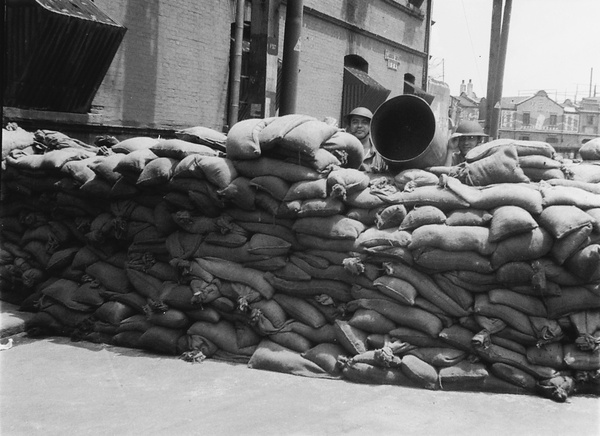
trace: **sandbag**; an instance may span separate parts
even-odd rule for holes
[[[175,132],[175,136],[179,139],[199,144],[206,145],[217,150],[224,151],[227,137],[225,134],[210,128],[202,126],[195,126],[177,130]]]
[[[340,345],[331,343],[321,343],[301,354],[302,357],[316,364],[332,375],[341,375],[341,366],[337,364],[341,356],[342,357],[347,356],[347,352]]]
[[[155,144],[149,147],[150,150],[159,157],[165,157],[172,158],[179,161],[190,155],[196,154],[208,156],[217,156],[217,151],[205,145],[177,138],[175,139],[161,139]]]
[[[328,217],[307,217],[296,220],[292,227],[295,232],[331,239],[345,239],[354,240],[367,228],[361,222],[339,215]]]
[[[350,193],[365,190],[369,184],[369,177],[361,171],[350,168],[340,168],[332,171],[328,174],[326,180],[327,194],[335,198],[339,197],[343,199]]]
[[[271,158],[261,157],[257,159],[241,160],[234,160],[233,164],[238,173],[251,179],[261,176],[276,176],[288,182],[293,183],[304,180],[317,180],[323,176],[317,171],[303,166]]]
[[[368,299],[354,300],[347,304],[348,311],[354,311],[360,308],[374,310],[394,322],[402,326],[410,327],[428,334],[433,338],[436,338],[443,327],[440,319],[429,312],[415,307],[397,304],[386,300]]]
[[[258,136],[264,127],[268,124],[268,120],[257,118],[238,121],[229,129],[225,143],[226,154],[228,158],[233,160],[238,159],[255,159],[261,156],[261,151]]]
[[[560,239],[581,228],[592,223],[593,218],[584,211],[574,206],[562,205],[554,205],[552,206],[547,206],[539,216],[540,225],[544,227],[555,239]]]
[[[529,232],[510,237],[499,242],[497,247],[491,258],[491,263],[494,269],[496,269],[509,262],[529,260],[533,260],[544,256],[550,252],[553,242],[551,235],[544,229],[539,227],[533,229]]]
[[[497,247],[492,243],[490,230],[486,228],[477,226],[447,226],[443,224],[431,224],[420,226],[413,231],[411,237],[411,241],[408,247],[411,251],[423,247],[428,247],[437,248],[449,251],[475,251],[483,255],[491,255]]]
[[[406,216],[402,221],[400,225],[400,230],[411,230],[429,224],[444,224],[446,220],[446,216],[443,211],[436,207],[426,205],[422,206],[414,207]]]
[[[468,208],[466,209],[453,211],[449,213],[446,219],[445,224],[449,226],[488,226],[492,219],[492,214],[484,210]]]
[[[463,316],[467,316],[468,313],[440,289],[431,277],[418,271],[412,267],[398,263],[384,263],[384,267],[387,274],[405,280],[413,285],[420,295],[431,302],[445,313],[450,315],[459,317]]]
[[[479,157],[478,159],[467,161],[462,168],[459,169],[459,178],[466,183],[473,186],[485,186],[497,183],[509,183],[530,182],[519,165],[517,151],[513,145],[504,145],[497,148],[489,148],[489,153],[484,157]]]
[[[543,156],[549,158],[553,158],[556,153],[554,148],[549,143],[540,141],[518,140],[503,138],[497,139],[478,145],[468,152],[465,158],[469,162],[475,161],[491,154],[497,149],[511,144],[515,148],[516,153],[519,157],[526,156]]]
[[[338,158],[342,167],[346,168],[357,169],[361,166],[364,158],[364,148],[359,140],[353,135],[343,130],[339,130],[321,144],[322,148],[328,151]]]
[[[494,210],[490,226],[490,241],[495,242],[502,240],[515,235],[528,232],[539,226],[537,222],[528,211],[520,207],[507,205],[498,207]]]
[[[472,251],[448,251],[435,248],[423,247],[412,252],[414,263],[430,272],[442,272],[460,270],[470,271],[485,274],[493,272],[493,267],[488,257],[483,256],[476,252]]]
[[[263,339],[256,348],[248,363],[249,368],[265,370],[308,377],[323,378],[332,378],[333,376],[320,366],[305,358],[300,354],[275,343],[268,339]]]

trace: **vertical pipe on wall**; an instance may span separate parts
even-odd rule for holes
[[[426,17],[427,21],[425,29],[425,39],[424,50],[426,55],[424,65],[422,77],[422,81],[421,88],[426,91],[428,90],[429,59],[430,57],[430,40],[432,21],[432,14],[433,0],[428,0],[427,4]]]
[[[296,112],[297,89],[300,52],[300,41],[302,25],[303,11],[303,0],[288,0],[286,7],[286,14],[284,36],[284,42],[282,62],[282,78],[281,97],[279,113],[281,115],[292,114]]]
[[[490,137],[497,138],[498,136],[499,121],[501,109],[500,103],[502,98],[504,74],[510,24],[512,4],[512,0],[505,0],[504,10],[502,20],[502,24],[500,48],[496,77],[496,84],[494,94],[494,109],[492,113],[491,122]]]
[[[245,0],[236,0],[236,7],[235,30],[233,53],[230,73],[230,99],[228,123],[230,129],[238,120],[241,75],[242,55],[244,20],[244,12]]]

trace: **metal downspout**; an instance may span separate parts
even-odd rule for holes
[[[296,113],[296,108],[298,75],[300,52],[300,41],[302,25],[303,11],[303,0],[288,0],[286,7],[286,14],[282,63],[282,77],[281,98],[279,111],[279,115],[286,115]]]
[[[230,101],[229,108],[228,127],[230,128],[238,121],[240,88],[241,78],[242,54],[244,19],[244,12],[245,0],[236,0],[236,7],[235,32],[232,64],[230,74]]]

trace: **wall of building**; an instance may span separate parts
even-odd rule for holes
[[[102,130],[132,135],[147,132],[151,135],[199,125],[222,131],[226,126],[231,36],[231,26],[235,19],[235,0],[96,0],[95,4],[115,21],[127,28],[125,36],[94,98],[90,112],[77,117],[62,113],[57,128],[61,129],[70,123],[86,135],[77,138],[90,141]],[[340,116],[343,84],[344,56],[352,54],[364,58],[369,65],[369,75],[390,91],[390,97],[403,93],[405,73],[413,75],[417,86],[422,87],[426,68],[427,1],[419,9],[409,6],[408,0],[305,0],[300,52],[297,111],[320,118]],[[276,90],[277,59],[282,59],[285,24],[286,1],[272,0],[274,19],[279,22],[277,52],[268,58],[265,68],[269,67],[267,96],[272,99]],[[390,68],[388,56],[393,56],[396,68]],[[34,114],[43,118],[49,114]]]
[[[359,55],[369,64],[368,74],[386,88],[391,90],[389,98],[402,94],[404,85],[404,73],[412,74],[418,87],[424,86],[421,81],[428,58],[422,54],[425,50],[426,21],[424,17],[426,12],[426,2],[421,6],[422,16],[414,9],[406,8],[407,1],[398,1],[396,6],[393,1],[382,1],[366,2],[362,0],[306,0],[301,40],[300,67],[298,82],[297,112],[309,114],[319,118],[329,116],[339,119],[341,109],[344,60],[345,55]],[[285,26],[285,7],[279,13],[280,25],[280,41],[283,41]],[[389,68],[386,54],[392,54],[398,61],[397,69]],[[280,58],[283,47],[280,43]]]
[[[112,18],[128,29],[124,40],[94,100],[92,110],[103,124],[145,127],[162,127],[177,128],[201,125],[221,130],[225,115],[230,39],[230,26],[234,16],[229,1],[213,0],[96,0],[96,4]]]
[[[535,96],[530,99],[523,101],[517,105],[517,112],[516,127],[525,130],[530,129],[543,130],[557,130],[561,129],[562,122],[563,108],[552,100],[547,97],[541,96]],[[523,119],[523,114],[529,113],[529,125]],[[550,119],[553,114],[556,118],[556,122],[553,124]]]

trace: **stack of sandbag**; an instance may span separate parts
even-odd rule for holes
[[[395,174],[368,174],[358,171],[363,151],[355,138],[310,117],[295,115],[243,121],[231,127],[224,150],[181,139],[132,138],[113,145],[110,149],[72,157],[44,170],[45,183],[34,184],[36,171],[25,163],[47,157],[49,150],[7,157],[3,181],[11,208],[2,214],[3,224],[3,266],[12,271],[29,262],[39,275],[24,306],[37,312],[27,330],[33,334],[58,334],[174,355],[196,362],[209,357],[248,363],[249,367],[313,377],[342,378],[365,383],[383,383],[437,389],[541,394],[562,402],[575,392],[597,392],[600,366],[600,244],[600,196],[595,183],[577,182],[577,187],[553,183],[557,178],[533,182],[522,171],[514,143],[492,148],[454,171],[455,178],[415,168]],[[541,157],[548,148],[536,146]]]

